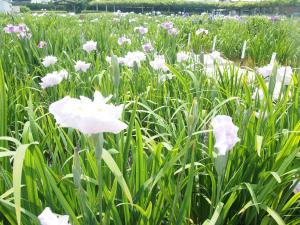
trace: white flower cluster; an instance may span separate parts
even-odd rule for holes
[[[280,96],[280,94],[283,88],[283,86],[288,85],[290,84],[292,80],[293,72],[292,68],[289,66],[282,66],[276,69],[273,64],[269,64],[269,65],[262,67],[258,68],[256,72],[264,78],[267,82],[266,84],[269,89],[270,85],[270,78],[273,72],[274,72],[276,77],[275,78],[276,81],[274,86],[272,98],[274,100],[278,100]],[[256,90],[253,95],[253,98],[255,98],[257,94],[260,100],[264,99],[264,94],[262,89],[256,89]]]
[[[139,68],[141,66],[141,62],[146,60],[146,56],[143,52],[137,51],[133,52],[129,52],[123,57],[117,57],[117,60],[119,64],[124,65],[131,68],[136,64]],[[110,63],[111,63],[111,57],[107,56],[106,59],[107,62]]]

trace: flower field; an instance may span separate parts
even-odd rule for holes
[[[210,15],[187,16],[181,14],[168,16],[155,13],[143,15],[117,12],[113,14],[26,14],[15,16],[0,16],[0,224],[47,225],[167,225],[201,224],[206,225],[300,225],[300,110],[299,105],[300,81],[300,24],[299,20],[276,17],[214,17]]]

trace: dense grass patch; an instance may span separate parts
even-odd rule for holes
[[[26,24],[32,37],[21,39],[14,33],[0,32],[0,161],[0,220],[2,224],[39,224],[37,216],[48,206],[56,213],[69,215],[71,224],[116,224],[120,225],[205,224],[286,224],[295,225],[300,224],[300,192],[293,191],[300,177],[300,160],[299,147],[300,117],[299,102],[300,30],[299,21],[261,17],[233,18],[212,18],[207,15],[187,17],[174,17],[128,14],[103,14],[74,16],[49,14],[41,16],[25,15],[13,17],[1,15],[0,24],[4,27],[8,24]],[[58,126],[49,111],[49,105],[67,96],[78,98],[83,95],[92,99],[95,91],[100,91],[103,96],[113,95],[110,102],[116,105],[125,104],[121,120],[129,126],[118,134],[104,133],[104,137],[84,135],[77,130]],[[211,121],[216,115],[228,115],[239,129],[238,134],[240,140],[224,157],[217,153]],[[292,81],[287,85],[282,84],[278,97],[274,99],[276,72],[272,72],[268,81],[258,74],[250,79],[250,72],[269,63],[273,52],[277,53],[275,68],[281,65],[293,67]],[[220,67],[210,74],[199,60],[194,59],[212,51],[215,38],[215,50],[220,51],[224,58],[235,61],[224,69]],[[144,43],[151,43],[154,50],[145,54],[145,60],[130,67],[118,64],[116,56],[120,57],[134,51],[142,51]],[[58,86],[41,89],[41,80],[46,74],[66,69],[69,74]],[[154,69],[151,63],[156,55],[164,55],[168,72]],[[76,72],[74,66],[78,59],[91,64],[87,72]],[[180,33],[172,35],[160,25],[166,21],[171,21]],[[177,63],[177,54],[180,50],[187,52],[194,57],[181,63]],[[89,53],[83,50],[83,45],[90,40],[97,42],[97,50]],[[57,63],[46,68],[42,63],[43,59],[50,55],[57,57]],[[135,28],[142,25],[148,28],[148,32],[142,36]],[[131,43],[117,44],[121,36],[126,36]],[[247,44],[245,58],[241,61],[241,53],[245,40]],[[199,27],[208,30],[208,34],[195,35]],[[250,71],[239,74],[240,66],[247,66]],[[44,41],[43,49],[38,47],[39,41]],[[262,99],[258,97],[257,89],[261,89]],[[106,61],[112,55],[112,64]]]

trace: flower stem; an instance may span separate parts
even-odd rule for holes
[[[99,133],[99,134],[93,136],[95,149],[95,155],[97,163],[98,175],[98,179],[99,203],[99,207],[100,225],[104,224],[102,222],[102,202],[103,182],[102,163],[102,156],[103,144],[104,140],[103,137],[103,133]]]

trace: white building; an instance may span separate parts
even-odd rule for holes
[[[8,13],[12,12],[12,6],[11,1],[7,0],[0,0],[0,13]]]

